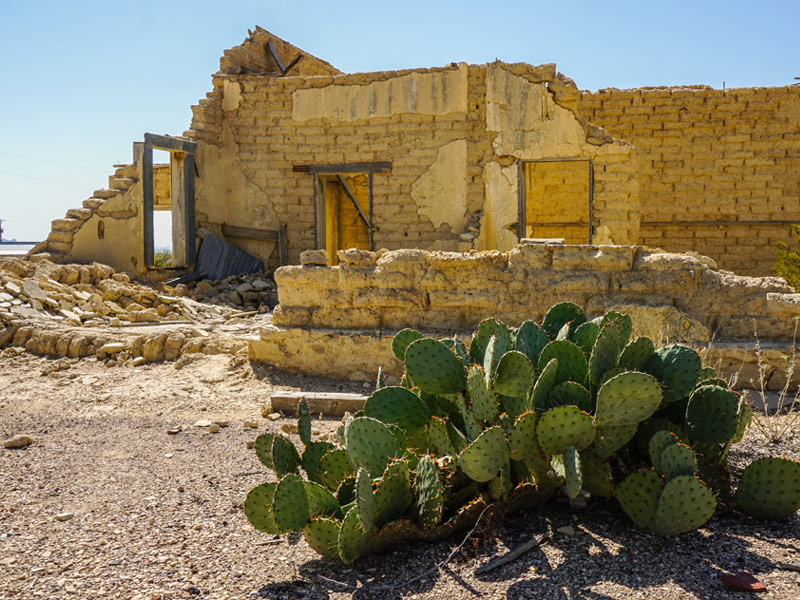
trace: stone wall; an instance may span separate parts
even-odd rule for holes
[[[629,313],[642,331],[656,338],[700,342],[753,339],[755,332],[761,340],[792,340],[795,318],[800,315],[800,297],[780,278],[755,278],[718,270],[708,258],[654,251],[641,247],[520,245],[508,252],[493,251],[469,253],[432,252],[412,249],[373,253],[355,250],[341,251],[339,267],[305,265],[282,267],[275,272],[280,304],[274,312],[273,323],[278,326],[323,329],[399,329],[406,326],[430,329],[472,329],[483,319],[492,315],[516,326],[526,319],[540,320],[547,309],[558,301],[573,301],[595,316],[615,307]]]
[[[694,250],[713,258],[724,268],[743,274],[767,275],[776,260],[777,243],[791,241],[791,222],[800,223],[800,86],[719,90],[704,86],[674,88],[612,89],[581,93],[580,110],[586,118],[636,146],[635,159],[641,203],[640,239],[643,244],[675,251]]]

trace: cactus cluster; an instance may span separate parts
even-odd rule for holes
[[[639,526],[657,535],[676,535],[702,526],[720,505],[759,518],[778,519],[793,515],[800,507],[800,462],[784,458],[758,459],[744,471],[734,494],[726,460],[731,445],[742,438],[752,416],[748,404],[709,368],[701,368],[700,356],[688,346],[673,344],[657,349],[648,338],[631,339],[632,323],[628,316],[614,311],[590,321],[576,304],[562,303],[550,308],[541,325],[528,320],[515,330],[492,318],[482,322],[468,346],[458,338],[435,340],[407,328],[396,335],[391,348],[406,367],[400,386],[384,386],[381,378],[361,413],[346,417],[336,436],[338,444],[311,440],[310,414],[303,400],[298,407],[298,431],[303,453],[284,435],[263,434],[255,442],[256,455],[279,479],[253,488],[244,502],[245,514],[256,529],[274,534],[301,530],[309,545],[321,554],[348,563],[403,539],[438,539],[472,523],[488,504],[517,508],[532,507],[560,493],[570,499],[597,497],[616,499],[625,513]]]

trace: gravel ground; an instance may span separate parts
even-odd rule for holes
[[[669,540],[653,537],[634,527],[613,502],[592,504],[582,512],[551,503],[537,512],[508,515],[502,524],[486,523],[443,568],[401,590],[375,590],[369,588],[397,584],[422,573],[446,557],[462,538],[436,543],[410,543],[347,567],[318,557],[298,535],[278,538],[256,532],[246,521],[240,506],[248,490],[269,476],[246,445],[263,431],[276,431],[294,420],[269,421],[261,416],[261,407],[274,389],[360,392],[362,385],[293,375],[251,365],[244,357],[198,356],[177,370],[174,363],[108,368],[93,359],[59,362],[6,350],[0,354],[0,441],[24,433],[35,439],[27,448],[0,452],[0,599],[120,598],[142,600],[182,598],[236,599],[437,598],[584,598],[594,600],[628,598],[745,598],[746,594],[725,591],[718,574],[748,569],[767,585],[764,599],[800,599],[800,573],[776,568],[775,563],[800,564],[800,516],[778,523],[760,523],[741,516],[716,516],[703,529]],[[792,430],[778,444],[766,445],[752,429],[743,443],[736,446],[731,461],[737,468],[759,455],[778,454],[800,458],[800,432]],[[546,530],[548,522],[554,528],[572,524],[576,535],[559,535],[502,568],[475,576],[476,566]],[[215,435],[193,424],[200,419],[231,421]],[[331,432],[338,422],[327,418],[314,423],[320,433]],[[319,575],[361,588],[356,591],[320,580]],[[258,422],[258,431],[243,427],[245,421]],[[174,436],[166,432],[179,425],[184,429]]]

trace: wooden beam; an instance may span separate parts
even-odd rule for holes
[[[277,52],[271,40],[269,40],[267,45],[268,49],[276,63],[282,75],[288,70],[284,65]]]
[[[282,74],[282,76],[286,76],[288,73],[304,56],[303,54],[299,54],[285,69]]]
[[[149,268],[154,265],[154,248],[153,183],[153,154],[152,147],[145,143],[142,159],[143,214],[144,244],[144,254],[145,266]]]
[[[176,137],[145,133],[144,138],[145,145],[151,147],[165,150],[185,152],[195,154],[197,147],[197,143],[192,141]]]
[[[280,234],[278,230],[270,230],[236,226],[229,225],[225,223],[222,226],[222,232],[226,237],[231,237],[262,240],[265,241],[278,242],[280,238]]]
[[[391,169],[393,163],[389,162],[362,162],[360,163],[326,164],[310,165],[293,165],[293,172],[300,172],[316,174],[335,174],[368,173]]]
[[[298,405],[301,399],[306,399],[309,408],[309,412],[313,415],[321,414],[329,416],[341,416],[346,412],[354,413],[363,409],[367,399],[365,395],[345,393],[327,393],[279,391],[273,393],[271,397],[271,407],[273,412],[296,414]]]
[[[287,224],[281,224],[279,231],[278,245],[279,257],[279,265],[282,266],[288,265],[288,253],[287,230]]]
[[[368,230],[371,228],[371,224],[354,195],[352,191],[349,187],[342,175],[336,175],[343,188],[355,207],[361,219]]]

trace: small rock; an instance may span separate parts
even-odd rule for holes
[[[144,357],[140,356],[139,356],[135,358],[134,358],[132,362],[133,367],[137,367],[143,365],[145,361]]]
[[[16,449],[23,448],[33,443],[33,439],[31,437],[24,435],[16,435],[9,439],[4,442],[4,447],[8,449]]]
[[[167,434],[170,435],[175,435],[180,433],[181,432],[181,428],[179,427],[175,427],[177,428],[172,428],[167,430]]]
[[[164,456],[166,458],[171,458],[175,455],[172,453],[165,453]]]
[[[765,585],[757,579],[748,570],[743,570],[736,574],[720,574],[719,577],[723,584],[728,588],[735,591],[756,592],[766,591],[767,589]]]
[[[68,512],[63,512],[65,513],[60,513],[55,516],[56,521],[67,521],[73,518],[74,517],[74,513]]]
[[[282,425],[281,426],[281,430],[286,433],[292,434],[298,432],[298,427],[296,423],[286,423]]]
[[[257,429],[258,427],[258,423],[251,421],[246,421],[242,424],[244,428]]]
[[[219,433],[221,429],[221,427],[217,424],[213,424],[208,427],[208,432],[211,433]]]
[[[210,427],[213,423],[209,420],[206,419],[197,420],[194,424],[195,427]]]
[[[251,440],[246,442],[246,448],[249,449],[253,449],[255,446],[255,441],[253,440]]]
[[[272,421],[276,421],[281,419],[282,417],[281,413],[275,412],[274,412],[267,415],[267,418]]]
[[[329,264],[328,255],[325,250],[308,250],[301,252],[300,258],[301,265],[308,266],[326,266]]]
[[[567,525],[569,526],[564,526],[557,528],[557,532],[567,536],[574,536],[576,533],[574,527]]]
[[[228,427],[231,421],[227,420],[215,420],[212,422],[220,427]]]

